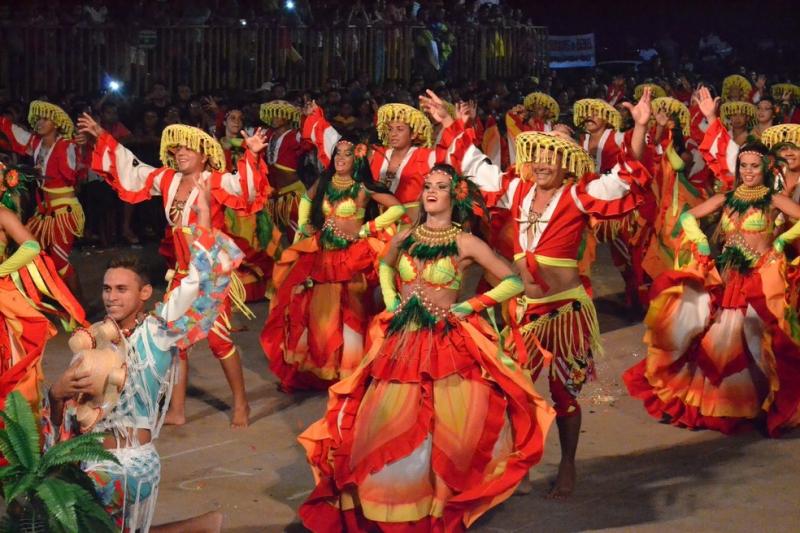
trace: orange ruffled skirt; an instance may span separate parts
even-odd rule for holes
[[[261,343],[269,363],[270,368],[280,380],[282,388],[286,391],[301,389],[325,389],[332,383],[351,374],[359,364],[364,354],[364,339],[369,318],[368,289],[376,284],[375,263],[384,243],[376,239],[362,239],[343,249],[329,250],[321,248],[316,238],[309,238],[300,241],[283,252],[280,262],[276,264],[273,278],[276,289],[269,315],[261,334]]]
[[[385,312],[374,319],[370,332],[371,347],[355,373],[330,387],[327,413],[299,437],[314,472],[316,487],[298,512],[305,526],[316,532],[357,531],[382,531],[401,532],[433,531],[450,532],[464,530],[486,511],[505,500],[542,456],[546,434],[555,414],[535,391],[529,377],[512,359],[498,356],[499,339],[484,320],[474,316],[430,329],[406,330],[383,337],[392,315]]]
[[[715,267],[692,263],[680,270],[663,273],[654,283],[650,308],[646,318],[648,354],[645,359],[628,370],[623,377],[631,395],[644,401],[645,408],[653,416],[677,426],[695,429],[706,428],[731,434],[751,427],[757,419],[765,418],[769,436],[778,436],[782,430],[800,424],[800,350],[796,315],[787,304],[786,264],[784,257],[769,253],[749,273],[743,274],[733,269],[726,269],[724,283]]]

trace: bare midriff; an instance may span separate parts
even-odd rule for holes
[[[128,439],[120,439],[118,443],[117,439],[112,435],[107,435],[104,437],[103,444],[104,448],[109,449],[115,449],[120,447],[125,448],[130,447],[134,441],[140,445],[148,444],[151,440],[151,434],[150,430],[141,428],[128,428]]]

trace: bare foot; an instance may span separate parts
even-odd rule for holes
[[[164,419],[164,425],[183,426],[186,422],[185,413],[180,411],[180,413],[173,409],[169,409]]]
[[[526,476],[519,484],[515,490],[514,495],[517,496],[522,496],[527,495],[531,493],[533,489],[533,485],[529,478]]]
[[[574,490],[576,482],[576,470],[574,462],[562,462],[559,466],[558,474],[555,482],[552,488],[545,496],[546,499],[553,499],[558,500],[570,498]]]
[[[248,403],[244,403],[243,405],[234,405],[232,412],[231,419],[231,428],[237,429],[238,428],[244,428],[249,426],[249,420],[250,408]]]

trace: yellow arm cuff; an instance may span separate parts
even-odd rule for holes
[[[41,250],[39,243],[33,240],[27,240],[9,258],[0,265],[0,276],[5,276],[17,271],[29,264],[38,256]]]
[[[790,243],[800,237],[800,220],[789,229],[785,232],[781,233],[775,240],[773,244],[774,247],[777,251],[782,252],[786,243]]]
[[[685,239],[695,244],[699,253],[703,255],[710,255],[710,249],[707,238],[700,228],[696,218],[687,211],[680,216],[679,221],[683,230],[685,235]]]
[[[305,236],[304,228],[308,223],[310,219],[311,209],[312,203],[310,198],[304,193],[299,202],[298,209],[298,217],[297,226],[298,230],[295,235],[295,241],[299,240],[304,234]]]
[[[382,261],[380,261],[378,271],[381,290],[385,306],[388,311],[392,312],[396,310],[400,302],[400,298],[395,285],[395,269]]]

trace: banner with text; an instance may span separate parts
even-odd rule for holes
[[[595,36],[593,32],[587,34],[564,36],[550,35],[548,38],[549,62],[550,68],[555,68],[594,67],[596,63],[595,60]]]

